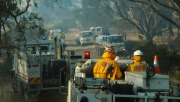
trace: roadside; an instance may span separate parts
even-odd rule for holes
[[[0,96],[1,102],[23,102],[23,96],[17,93],[14,93],[14,92],[11,85],[12,80],[10,76],[4,77],[1,76],[0,79]]]

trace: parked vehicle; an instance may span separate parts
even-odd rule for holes
[[[119,54],[126,52],[125,51],[125,46],[123,38],[123,36],[118,34],[112,34],[108,35],[96,35],[98,36],[94,35],[94,37],[95,43],[98,44],[97,49],[98,54],[101,55],[102,55],[103,51],[104,51],[104,47],[105,45],[109,46],[113,46],[115,50],[116,53]]]
[[[90,31],[94,34],[107,35],[109,35],[109,30],[107,28],[101,27],[90,27]]]
[[[78,34],[76,34],[76,36],[75,40],[77,45],[81,45],[82,46],[86,44],[92,44],[93,42],[93,33],[90,31],[82,31]]]
[[[50,40],[55,39],[53,38],[58,37],[59,40],[60,38],[63,39],[65,39],[65,35],[63,34],[62,30],[58,29],[53,29],[55,30],[50,30],[50,32],[48,38]]]
[[[60,40],[60,42],[62,46],[63,49],[65,49],[67,45],[66,44],[65,36],[63,32],[61,31],[63,30],[57,29],[53,29],[55,30],[50,30],[50,32],[48,38],[49,40],[53,40],[54,38],[58,38],[56,39]]]
[[[67,88],[67,82],[69,79],[71,75],[72,71],[72,67],[74,67],[77,60],[77,59],[81,59],[83,57],[80,55],[74,55],[64,53],[68,51],[63,51],[62,47],[58,38],[55,38],[51,40],[39,40],[25,41],[27,42],[22,41],[19,45],[19,48],[15,50],[14,55],[13,65],[12,74],[14,80],[13,81],[12,86],[15,91],[24,94],[26,100],[33,98],[38,98],[39,95],[42,90],[54,90],[56,89],[61,91],[59,93],[63,93],[61,90]]]

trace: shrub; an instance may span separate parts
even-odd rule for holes
[[[10,57],[7,61],[6,59],[5,62],[0,64],[0,77],[3,76],[9,76],[10,75],[10,71],[12,68],[12,59]]]
[[[6,77],[6,81],[5,79],[1,79],[0,77],[0,84],[1,82],[0,89],[0,98],[1,100],[0,101],[3,102],[13,102],[13,93],[11,88],[10,79],[9,81]]]

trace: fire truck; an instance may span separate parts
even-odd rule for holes
[[[84,64],[80,64],[76,66],[74,77],[69,80],[68,83],[68,89],[67,102],[179,102],[180,100],[180,89],[179,87],[173,88],[169,83],[169,77],[168,75],[156,74],[155,71],[154,67],[149,67],[147,71],[143,73],[144,72],[126,72],[125,70],[130,63],[132,63],[132,60],[117,60],[117,61],[120,65],[121,71],[124,70],[124,76],[122,79],[114,80],[109,80],[108,78],[104,79],[94,78],[93,75],[92,70],[94,66],[98,59],[90,59],[83,61],[78,62]],[[107,75],[110,74],[113,69],[113,68],[109,67],[110,70],[107,70]]]
[[[93,35],[91,31],[82,31],[78,34],[76,34],[75,40],[77,45],[81,45],[82,46],[86,44],[93,44]]]
[[[50,30],[50,35],[49,33],[48,39],[54,39],[56,36],[56,38],[60,38],[65,39],[65,35],[63,34],[62,30],[58,29],[53,29],[55,30]]]
[[[63,49],[63,51],[66,47],[65,34],[61,31],[63,30],[57,29],[53,29],[55,30],[50,30],[50,32],[48,38],[49,40],[53,40],[55,38],[59,39],[60,42]]]
[[[115,50],[115,53],[116,51],[117,55],[121,55],[125,54],[126,50],[125,48],[125,44],[123,38],[123,36],[118,34],[111,34],[109,35],[94,35],[94,40],[96,45],[97,44],[96,48],[98,55],[102,55],[104,51],[104,47],[105,45],[109,46],[113,46]]]
[[[61,41],[57,38],[56,38],[49,40],[50,39],[39,40],[21,41],[16,44],[17,45],[17,49],[15,49],[14,54],[12,73],[13,81],[12,86],[14,90],[15,91],[21,93],[25,96],[25,100],[27,100],[33,98],[38,97],[41,91],[44,90],[60,90],[60,94],[61,93],[63,89],[67,89],[67,84],[73,70],[72,68],[75,67],[75,63],[78,59],[82,59],[82,55],[76,55],[75,56],[74,51],[66,51],[62,49]]]

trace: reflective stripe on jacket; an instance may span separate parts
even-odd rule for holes
[[[146,71],[148,67],[149,66],[145,63],[139,62],[134,62],[128,67],[127,71],[134,72],[146,72]]]

